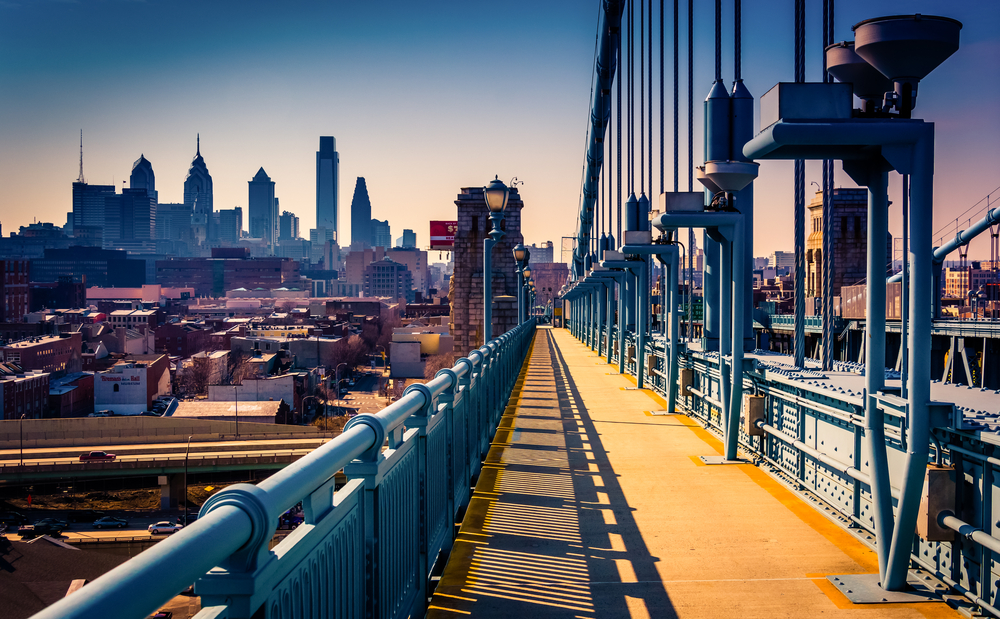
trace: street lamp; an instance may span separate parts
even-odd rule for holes
[[[184,526],[186,527],[188,523],[188,507],[187,503],[188,497],[188,460],[191,440],[193,436],[189,436],[188,438],[184,464],[184,500],[183,498],[184,506]]]
[[[24,467],[23,466],[23,422],[25,418],[26,414],[22,414],[20,418],[19,428],[20,438],[20,466]]]
[[[518,278],[518,323],[523,322],[525,318],[523,298],[523,287],[524,277],[523,273],[527,266],[527,262],[530,255],[530,250],[520,243],[513,248],[513,255],[516,263]]]
[[[492,338],[492,294],[491,251],[493,246],[506,234],[500,229],[509,195],[509,188],[497,178],[484,188],[484,195],[493,229],[489,233],[489,237],[484,239],[484,271],[483,275],[484,289],[484,337],[483,344],[488,343]]]
[[[532,270],[527,267],[524,270],[524,281],[522,286],[519,290],[520,297],[523,298],[523,302],[525,309],[525,320],[531,317],[530,308],[528,301],[529,284],[532,276]]]
[[[235,409],[234,407],[235,415],[235,435],[238,440],[239,435],[238,430],[238,385],[234,385],[234,395]]]
[[[337,390],[335,401],[339,400],[340,380],[340,367],[342,366],[346,367],[346,362],[342,362],[335,367],[336,388]]]

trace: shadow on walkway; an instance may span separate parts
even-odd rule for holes
[[[498,429],[444,575],[434,595],[428,617],[470,614],[475,617],[676,617],[673,607],[656,568],[657,557],[651,557],[586,407],[550,329],[538,329],[528,363]]]

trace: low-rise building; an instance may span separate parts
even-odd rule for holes
[[[56,379],[52,379],[49,384],[49,416],[56,418],[85,417],[94,412],[94,374],[90,372],[78,372]]]
[[[274,424],[283,422],[289,417],[290,409],[287,403],[282,400],[268,401],[236,401],[232,402],[199,400],[180,402],[171,417],[177,419],[194,419],[210,421],[223,421],[243,423]]]
[[[387,257],[381,260],[370,263],[366,268],[364,274],[364,286],[363,290],[366,297],[382,297],[396,299],[404,299],[408,302],[414,302],[414,293],[412,283],[412,275],[406,266]]]
[[[162,313],[158,310],[152,310],[137,309],[133,310],[118,310],[111,312],[108,317],[108,321],[113,328],[123,327],[143,332],[149,329],[154,329],[158,324]]]
[[[171,388],[169,362],[167,355],[133,355],[124,359],[105,372],[98,373],[95,377],[95,409],[99,411],[104,410],[111,410],[120,415],[134,415],[150,410],[154,399],[162,395],[171,395]]]
[[[173,356],[187,357],[209,349],[212,345],[212,330],[205,328],[204,323],[197,323],[184,321],[162,324],[155,330],[155,350]]]
[[[0,410],[5,420],[18,420],[23,416],[28,419],[36,419],[48,416],[48,402],[50,374],[42,371],[27,371],[16,363],[0,363]]]
[[[0,362],[13,362],[25,370],[37,370],[50,373],[57,377],[70,373],[81,371],[82,335],[77,332],[38,337],[34,337],[0,347]]]

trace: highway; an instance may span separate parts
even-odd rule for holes
[[[189,471],[206,472],[276,469],[281,468],[311,452],[329,440],[328,435],[308,439],[258,440],[191,443],[190,454],[186,453],[187,443],[156,443],[140,445],[98,445],[67,448],[44,448],[25,450],[23,464],[18,450],[6,449],[0,459],[0,483],[16,483],[69,478],[133,475],[162,475]],[[91,451],[105,451],[118,455],[114,461],[79,461],[79,455]]]
[[[180,454],[182,458],[189,445],[186,441],[170,443],[110,444],[78,445],[80,446],[25,448],[22,453],[26,463],[30,460],[39,460],[50,461],[69,458],[78,461],[80,455],[92,451],[103,451],[117,454],[119,459],[141,455],[157,455]],[[245,453],[273,452],[282,449],[310,449],[320,446],[332,437],[325,435],[315,437],[303,438],[260,439],[191,442],[189,452],[193,455],[212,451],[224,452],[241,450]],[[0,448],[0,467],[15,460],[19,462],[22,455],[20,448]]]

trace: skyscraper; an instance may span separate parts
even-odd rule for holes
[[[294,240],[300,238],[300,227],[299,218],[289,211],[283,211],[279,219],[279,225],[278,240]]]
[[[372,234],[371,205],[365,180],[363,177],[358,177],[351,205],[351,245],[360,244],[360,246],[371,246]]]
[[[213,191],[212,178],[208,171],[204,160],[200,153],[200,133],[197,139],[196,153],[184,182],[184,204],[193,207],[195,214],[210,214],[214,212],[213,203]]]
[[[250,233],[251,237],[261,238],[265,240],[272,251],[277,238],[278,222],[277,202],[275,198],[275,184],[261,167],[249,184],[248,212]]]
[[[158,195],[155,189],[155,176],[150,162],[145,159],[144,155],[140,155],[140,158],[134,162],[130,178],[130,189],[145,189],[147,193],[154,201],[158,201]]]
[[[110,196],[115,197],[115,187],[111,185],[92,185],[85,182],[75,182],[72,184],[73,198],[72,208],[73,214],[73,227],[75,232],[85,227],[103,228],[104,224],[105,197]]]
[[[218,240],[234,246],[238,243],[243,224],[242,208],[238,206],[231,209],[220,209],[219,214]]]
[[[371,234],[370,245],[374,247],[392,248],[391,230],[388,220],[382,221],[373,218],[370,223],[371,227]]]
[[[339,155],[336,151],[336,142],[333,136],[320,136],[320,148],[316,155],[316,227],[330,229],[336,232],[338,228],[339,210]]]
[[[103,245],[104,249],[121,248],[137,251],[152,249],[151,243],[156,237],[156,219],[157,203],[144,188],[123,189],[122,194],[105,196],[105,208]]]

